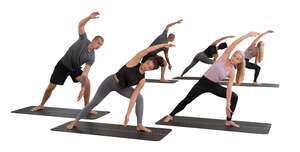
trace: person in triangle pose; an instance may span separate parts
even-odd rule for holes
[[[227,103],[226,106],[226,112],[227,118],[224,125],[228,126],[239,127],[239,125],[232,121],[232,116],[237,104],[238,98],[237,94],[232,91],[232,87],[234,78],[236,78],[236,84],[239,85],[243,80],[245,68],[245,62],[243,53],[240,51],[235,51],[231,57],[230,56],[231,53],[238,44],[245,39],[252,36],[256,36],[259,34],[255,32],[251,32],[234,41],[225,51],[219,59],[210,67],[196,84],[192,88],[187,95],[175,108],[163,121],[167,122],[171,121],[176,114],[181,111],[190,103],[199,96],[204,93],[209,92],[217,96],[222,98],[226,98]],[[227,88],[221,86],[218,82],[228,76],[229,78],[229,82]]]

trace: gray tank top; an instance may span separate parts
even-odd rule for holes
[[[226,62],[230,61],[228,60],[226,61],[220,62],[216,62],[208,69],[204,75],[205,77],[214,82],[217,83],[226,78],[234,69],[233,65],[229,70],[226,70],[224,66]]]
[[[244,52],[246,60],[247,59],[250,59],[254,56],[251,55],[252,53],[257,51],[257,47],[252,48],[254,49],[248,49]]]

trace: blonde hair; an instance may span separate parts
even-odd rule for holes
[[[237,70],[236,77],[236,85],[241,85],[239,84],[243,81],[245,73],[245,64],[246,66],[244,55],[241,51],[235,51],[241,54],[242,58],[242,62],[240,62],[240,63],[236,65]]]
[[[259,64],[263,59],[264,55],[264,43],[265,42],[262,41],[258,42],[257,46],[258,50],[257,54],[258,52],[257,56]]]

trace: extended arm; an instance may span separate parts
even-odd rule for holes
[[[174,44],[170,44],[166,43],[164,44],[160,44],[149,47],[141,51],[137,54],[130,60],[126,63],[127,67],[131,67],[137,65],[135,64],[139,63],[142,58],[149,53],[156,50],[164,47],[168,48],[176,46]]]
[[[169,28],[176,24],[180,24],[183,20],[182,19],[175,22],[168,24],[165,28],[165,30],[169,31],[168,30]]]
[[[210,45],[215,46],[222,41],[228,38],[232,38],[236,36],[226,36],[224,37],[223,37],[214,41],[214,42]]]
[[[78,31],[79,35],[81,35],[85,33],[85,29],[84,28],[86,23],[91,19],[100,18],[98,17],[99,13],[98,12],[94,12],[91,14],[90,15],[79,22]]]
[[[229,81],[227,86],[226,95],[226,102],[227,100],[226,104],[227,102],[226,107],[226,114],[228,118],[231,118],[231,114],[232,110],[230,108],[231,104],[232,88],[233,82],[235,75],[235,71],[232,71],[229,76]]]
[[[128,123],[129,119],[129,117],[134,106],[136,102],[138,96],[146,81],[145,79],[142,79],[137,85],[132,94],[130,98],[130,100],[127,112],[125,117],[124,126],[126,127]]]
[[[269,30],[259,35],[251,44],[247,49],[252,49],[256,46],[257,42],[261,39],[260,38],[269,33],[273,33],[273,31],[271,30]]]
[[[228,59],[230,55],[230,54],[235,47],[241,42],[247,38],[252,36],[256,36],[259,34],[256,32],[251,32],[247,34],[242,36],[234,41],[226,50],[219,59],[220,61],[224,61]]]

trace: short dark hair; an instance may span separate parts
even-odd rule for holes
[[[169,38],[175,39],[175,34],[171,33],[168,35],[168,39]]]
[[[218,49],[223,49],[227,48],[227,44],[228,43],[224,42],[218,45]]]
[[[152,61],[154,65],[154,69],[152,70],[158,69],[160,67],[164,66],[164,60],[161,56],[155,55],[157,56],[150,57],[148,60]]]
[[[101,41],[104,42],[104,38],[102,36],[98,35],[94,37],[93,40],[99,39],[103,40]]]

